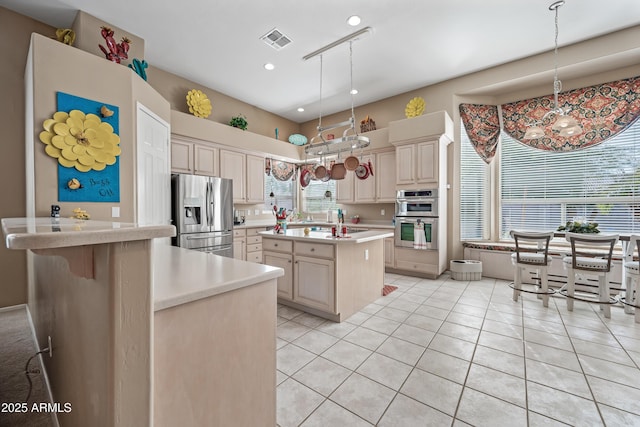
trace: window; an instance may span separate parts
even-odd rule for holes
[[[582,150],[564,153],[539,151],[521,144],[504,133],[500,144],[501,154],[501,213],[500,237],[507,237],[510,229],[553,230],[575,217],[582,217],[591,222],[597,222],[602,232],[636,232],[640,230],[640,119],[629,128],[611,139],[596,146]]]
[[[284,181],[277,180],[271,175],[266,175],[264,180],[265,184],[264,190],[265,210],[270,212],[273,210],[273,206],[282,207],[287,209],[287,211],[292,211],[295,206],[296,208],[296,198],[297,190],[296,186],[297,182],[292,180]],[[275,197],[269,197],[272,192]]]
[[[460,171],[461,181],[460,204],[460,235],[462,240],[490,238],[488,217],[490,200],[489,193],[489,166],[478,156],[470,142],[463,125],[461,123],[461,160]]]
[[[336,180],[331,180],[324,182],[317,180],[312,180],[308,186],[302,190],[302,211],[309,213],[319,213],[337,209],[335,198],[336,196]],[[331,191],[331,197],[326,197],[326,192]]]

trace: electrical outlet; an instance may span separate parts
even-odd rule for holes
[[[381,209],[380,214],[382,216],[386,215],[385,214],[385,209]]]
[[[113,207],[112,208],[112,218],[119,218],[120,216],[120,207],[115,206]]]
[[[51,336],[48,336],[48,342],[49,356],[51,359],[52,355],[52,340]]]
[[[369,258],[369,253],[368,249],[365,249],[364,256],[366,262]]]
[[[260,214],[260,210],[259,209],[255,209],[254,211],[254,215],[257,216]]]

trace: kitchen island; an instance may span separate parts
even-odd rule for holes
[[[29,266],[29,308],[39,349],[51,348],[51,355],[43,358],[54,402],[69,402],[74,410],[56,414],[61,425],[110,427],[123,424],[140,426],[207,425],[276,425],[276,371],[275,340],[276,318],[276,278],[282,274],[281,269],[169,246],[166,239],[176,233],[172,225],[144,226],[126,223],[60,218],[10,218],[1,220],[7,249],[27,250]]]
[[[263,263],[282,268],[286,274],[278,279],[278,302],[338,322],[343,321],[367,305],[381,297],[384,284],[384,238],[393,236],[393,231],[361,231],[341,237],[332,237],[330,232],[318,231],[310,231],[306,236],[303,229],[293,229],[277,235],[271,231],[261,232],[263,248]]]

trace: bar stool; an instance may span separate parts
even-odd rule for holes
[[[620,300],[625,304],[635,307],[635,322],[640,324],[640,306],[637,305],[638,302],[637,295],[638,286],[640,286],[640,260],[634,260],[634,251],[637,253],[639,258],[640,258],[640,235],[632,235],[628,244],[624,259],[625,279],[625,297]]]
[[[510,235],[514,239],[516,247],[516,252],[511,255],[512,264],[516,267],[515,272],[513,286],[513,300],[517,302],[520,292],[524,292],[538,294],[538,298],[542,298],[544,307],[548,307],[548,303],[549,295],[556,291],[549,291],[548,284],[548,267],[551,263],[551,259],[548,254],[549,242],[554,237],[554,232],[530,232],[511,230]],[[535,279],[539,280],[539,290],[526,290],[522,289],[522,282],[523,272],[533,272],[535,275]]]
[[[619,235],[601,235],[566,232],[566,239],[571,245],[571,255],[563,257],[563,266],[567,272],[567,282],[566,293],[562,293],[567,299],[567,309],[572,312],[574,299],[587,302],[598,303],[606,318],[610,318],[610,305],[617,303],[616,299],[611,298],[608,277],[611,267],[613,249],[619,239]],[[575,297],[575,283],[576,277],[583,278],[587,276],[596,276],[598,280],[598,298]],[[596,252],[595,248],[608,248],[608,253]]]

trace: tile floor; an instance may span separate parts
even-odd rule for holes
[[[640,325],[621,308],[613,307],[611,319],[605,319],[594,304],[575,302],[574,312],[568,312],[563,297],[551,297],[548,309],[532,294],[525,294],[517,303],[512,301],[512,291],[505,281],[490,279],[469,282],[455,281],[445,274],[435,281],[387,273],[386,282],[400,288],[373,303],[341,324],[333,323],[282,305],[278,306],[277,357],[277,421],[280,427],[299,426],[540,426],[544,425],[613,426],[640,426]]]

